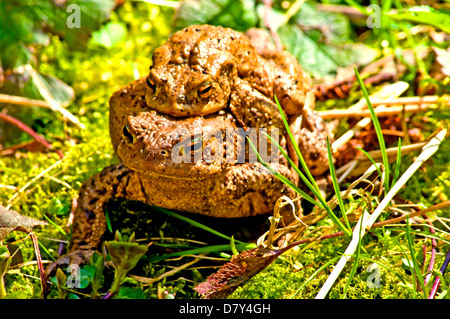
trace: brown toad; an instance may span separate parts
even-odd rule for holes
[[[248,112],[252,108],[259,108],[259,104],[268,104],[274,106],[273,96],[276,95],[286,113],[291,115],[301,113],[304,102],[307,84],[302,70],[295,58],[285,52],[262,48],[258,51],[246,35],[227,28],[204,25],[194,25],[177,32],[162,46],[154,51],[153,58],[153,63],[147,80],[149,88],[146,94],[146,102],[149,107],[159,112],[177,117],[211,114],[228,106],[243,125],[252,125],[246,120],[242,119],[242,113]],[[248,100],[248,96],[255,97]]]
[[[284,195],[295,198],[294,192],[256,161],[252,161],[245,135],[252,129],[278,129],[280,145],[294,157],[285,137],[285,132],[278,109],[272,97],[278,96],[284,111],[289,115],[293,130],[305,158],[315,175],[322,174],[327,168],[325,136],[319,127],[324,123],[313,113],[314,98],[312,93],[307,93],[302,71],[297,61],[287,53],[265,50],[259,54],[245,35],[225,28],[206,26],[193,26],[175,33],[165,45],[155,51],[153,67],[150,74],[132,82],[113,94],[110,100],[110,133],[113,146],[123,163],[110,166],[86,181],[81,188],[73,222],[71,253],[56,263],[85,262],[91,251],[97,249],[106,227],[104,212],[106,203],[113,197],[135,200],[170,209],[219,217],[243,217],[271,212],[277,199]],[[270,145],[271,167],[295,183],[299,180],[282,156],[273,152],[275,147]],[[245,134],[234,134],[232,139],[226,139],[228,130]],[[300,114],[303,119],[299,125]]]

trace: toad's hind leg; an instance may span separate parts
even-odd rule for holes
[[[112,165],[104,169],[84,182],[80,190],[77,205],[74,211],[74,219],[72,229],[72,237],[71,241],[70,252],[53,263],[49,265],[46,272],[50,274],[57,265],[79,264],[88,262],[93,251],[97,250],[104,234],[106,227],[105,210],[107,202],[112,198],[118,197],[133,200],[145,201],[145,196],[138,175],[121,163],[116,165]]]

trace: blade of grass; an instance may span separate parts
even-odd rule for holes
[[[279,110],[283,122],[292,144],[302,167],[309,179],[313,187],[310,189],[321,203],[321,207],[325,209],[335,225],[341,230],[343,231],[347,238],[351,238],[351,232],[348,228],[343,225],[327,204],[314,178],[309,170],[297,144],[287,121],[286,117],[278,100],[276,96],[274,96],[275,101]],[[253,147],[254,151],[257,150]]]
[[[152,256],[146,260],[149,262],[156,262],[167,259],[171,258],[197,254],[208,253],[214,252],[219,253],[225,251],[231,251],[232,249],[228,243],[227,245],[213,245],[205,247],[197,248],[192,249],[159,256]],[[234,246],[238,251],[242,251],[255,248],[257,244],[251,243],[247,244],[239,244]]]
[[[424,298],[426,299],[427,297],[425,290],[425,286],[422,274],[419,267],[416,257],[415,250],[413,245],[413,241],[411,237],[410,230],[409,215],[406,221],[406,233],[407,241],[411,256],[411,259],[414,267],[414,271],[415,272],[419,282],[420,283]],[[413,272],[413,280],[414,282],[414,274]]]
[[[347,293],[348,287],[349,287],[352,280],[357,269],[358,264],[359,260],[360,253],[361,247],[361,240],[358,241],[358,246],[357,246],[355,259],[350,273],[347,279],[347,282],[345,287],[344,290],[342,299],[345,299]],[[359,233],[359,238],[362,238],[362,224],[361,222]]]
[[[295,171],[306,185],[313,193],[317,198],[319,196],[318,195],[315,189],[308,179],[305,176],[293,162],[285,151],[278,143],[274,138],[265,132],[263,132],[272,142],[275,146],[276,145],[282,154],[287,160],[289,164]],[[299,194],[302,196],[314,205],[318,206],[318,207],[322,208],[322,205],[314,199],[302,191],[303,194]],[[268,164],[264,162],[264,160],[260,157],[258,151],[257,153],[256,149],[249,138],[248,140],[251,145],[253,150],[257,155],[258,159],[263,165],[268,166]],[[277,172],[273,169],[272,167],[272,171]]]
[[[308,283],[316,277],[316,276],[330,265],[336,261],[340,257],[335,257],[316,270],[297,290],[291,295],[289,299],[293,299]]]
[[[293,146],[300,163],[302,168],[303,168],[311,183],[314,187],[314,188],[320,195],[320,191],[318,186],[316,183],[314,178],[310,172],[303,157],[297,144],[290,128],[283,110],[276,96],[274,96],[275,101],[277,105],[283,122]]]
[[[62,227],[58,225],[54,222],[48,217],[47,218],[46,214],[42,214],[42,215],[49,223],[50,224],[56,228],[63,236],[67,236],[66,232],[62,229]]]
[[[328,136],[327,139],[327,149],[330,174],[332,178],[333,185],[335,192],[338,201],[342,216],[344,218],[346,225],[348,229],[352,229],[347,218],[346,210],[344,204],[335,172],[335,167],[334,169],[332,154],[331,147]]]
[[[401,157],[401,151],[402,143],[401,138],[399,138],[398,143],[398,147],[396,163],[394,173],[394,175],[391,186],[392,188],[393,186],[396,182],[400,173]]]
[[[362,92],[366,101],[367,105],[371,115],[372,120],[376,133],[379,142],[384,166],[385,166],[385,173],[384,178],[385,192],[387,193],[389,190],[389,174],[390,176],[389,167],[389,163],[383,134],[382,133],[380,124],[378,118],[375,113],[374,109],[370,101],[368,93],[366,88],[355,66],[354,71],[361,87]]]
[[[213,234],[231,241],[231,237],[230,237],[215,230],[209,227],[189,218],[176,213],[160,207],[155,206],[151,206],[152,208],[165,214],[178,219],[186,222],[194,226],[209,232]],[[241,244],[245,244],[244,242],[237,240],[233,240],[237,243]]]
[[[339,219],[333,212],[327,204],[324,199],[319,190],[316,194],[321,204],[319,207],[325,209],[335,225],[349,238],[351,237],[351,231],[345,227]],[[262,163],[263,166],[269,168],[269,171],[274,172],[275,176],[284,182],[288,182],[287,185],[293,185],[297,191],[306,194],[291,182],[285,177],[277,172],[264,161],[259,154],[256,148],[248,137],[247,138],[250,146],[257,156],[258,160]],[[313,189],[310,190],[313,191]]]
[[[363,153],[371,162],[375,167],[380,177],[382,177],[383,173],[382,172],[371,155],[366,151],[358,147],[355,147],[355,148]]]

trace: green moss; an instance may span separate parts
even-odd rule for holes
[[[230,298],[273,299],[288,299],[292,298],[305,299],[312,299],[316,296],[328,277],[332,269],[331,266],[314,276],[317,269],[330,260],[341,255],[347,243],[325,243],[317,245],[298,254],[298,248],[284,254],[264,270],[255,276],[232,294]],[[356,273],[347,291],[346,298],[355,299],[386,299],[393,298],[397,299],[424,298],[422,292],[414,292],[413,276],[405,268],[402,260],[408,256],[407,247],[396,246],[394,250],[386,250],[382,245],[376,246],[372,249],[368,249],[371,260],[360,259]],[[353,258],[347,265],[326,298],[335,299],[343,298],[353,261]],[[379,286],[374,286],[373,270],[369,269],[369,265],[373,264],[372,260],[378,263],[380,278]],[[445,256],[439,255],[435,264],[440,265],[444,260]],[[417,243],[415,249],[420,252],[421,243]],[[406,250],[406,256],[401,252]],[[310,279],[307,285],[302,285]],[[447,273],[446,278],[450,278]]]

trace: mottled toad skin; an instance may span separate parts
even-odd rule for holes
[[[280,144],[296,162],[292,146],[286,142],[284,127],[274,99],[276,95],[291,124],[292,129],[306,162],[311,168],[314,175],[321,175],[327,168],[324,122],[313,112],[314,96],[307,89],[307,81],[299,64],[289,53],[275,51],[271,45],[253,45],[244,34],[226,28],[207,26],[193,26],[177,32],[161,47],[155,50],[150,74],[130,83],[114,93],[110,100],[110,133],[113,146],[122,162],[108,167],[90,178],[82,185],[74,215],[70,253],[51,266],[50,271],[58,264],[85,262],[100,243],[106,226],[104,213],[106,202],[115,197],[139,201],[169,209],[218,217],[242,217],[272,212],[276,200],[284,195],[295,198],[294,192],[256,162],[219,161],[214,155],[224,155],[231,148],[222,149],[212,135],[221,136],[229,128],[278,128],[281,134]],[[176,146],[183,141],[192,147],[188,152],[194,157],[196,150],[210,155],[188,163],[175,163],[171,155]],[[280,155],[280,161],[271,166],[296,184],[298,178]],[[232,152],[240,151],[237,146]],[[248,149],[243,151],[248,157]]]
[[[270,105],[276,110],[272,97],[276,95],[286,113],[291,115],[301,113],[306,93],[306,81],[301,68],[296,60],[289,54],[263,48],[258,52],[246,35],[227,28],[204,25],[194,25],[177,32],[162,46],[154,51],[153,58],[153,64],[147,80],[149,85],[146,95],[146,102],[149,107],[159,112],[177,117],[211,114],[227,107],[231,109],[242,125],[252,125],[247,121],[242,120],[242,113],[249,111],[252,107],[258,108],[261,103]],[[254,98],[248,99],[249,95]]]

